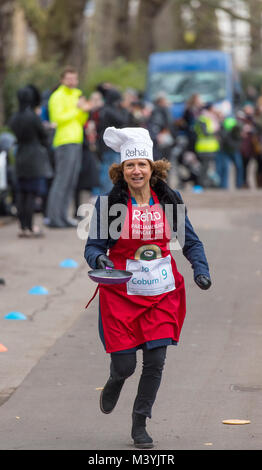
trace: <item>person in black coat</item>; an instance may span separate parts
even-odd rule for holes
[[[42,235],[38,228],[33,226],[33,218],[35,207],[35,201],[37,196],[45,191],[46,179],[52,174],[52,168],[49,160],[47,135],[40,118],[36,113],[35,109],[40,103],[40,94],[32,84],[18,90],[18,94],[19,110],[10,119],[9,126],[15,135],[17,140],[16,161],[16,167],[17,189],[18,193],[17,202],[18,217],[21,229],[19,237],[29,237]]]
[[[116,162],[120,162],[120,155],[107,147],[103,140],[103,135],[106,128],[112,126],[119,128],[130,127],[136,127],[137,123],[132,114],[125,106],[123,102],[123,96],[119,91],[113,88],[111,88],[106,90],[105,97],[105,105],[100,109],[99,116],[99,120],[97,128],[98,136],[98,149],[101,156],[100,181],[100,193],[106,193],[112,189],[112,184],[108,176],[108,170],[112,163]]]
[[[150,135],[154,143],[154,159],[157,160],[164,158],[169,160],[171,156],[171,151],[174,146],[177,132],[174,123],[170,109],[170,105],[167,98],[166,94],[163,92],[159,92],[154,102],[154,107],[151,115],[148,120],[147,125]]]

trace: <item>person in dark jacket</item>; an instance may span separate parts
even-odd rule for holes
[[[149,132],[154,144],[153,150],[154,154],[154,159],[156,160],[164,158],[170,159],[171,151],[174,146],[177,130],[175,127],[173,118],[170,109],[170,104],[165,93],[163,92],[159,92],[154,101],[154,107],[152,112],[148,120],[147,125]]]
[[[9,126],[15,135],[17,140],[16,161],[16,172],[18,196],[17,197],[17,203],[18,217],[21,229],[19,237],[29,237],[42,236],[42,232],[38,228],[33,226],[33,219],[35,208],[36,197],[41,193],[45,192],[46,178],[49,178],[52,172],[52,168],[49,160],[47,136],[40,118],[34,110],[40,103],[40,95],[35,87],[29,85],[18,90],[18,94],[19,110],[10,119]]]
[[[106,351],[111,357],[110,376],[100,396],[100,410],[106,414],[111,413],[116,405],[125,380],[134,373],[136,366],[136,353],[139,348],[143,350],[143,368],[132,413],[132,437],[136,448],[153,448],[153,440],[146,430],[146,418],[151,418],[152,409],[160,384],[168,345],[174,345],[178,343],[186,311],[185,289],[183,276],[178,272],[174,255],[171,256],[170,240],[176,237],[193,269],[195,282],[201,289],[206,290],[211,286],[209,268],[203,245],[194,231],[187,215],[180,209],[185,209],[181,195],[171,189],[165,181],[171,164],[165,160],[153,161],[153,144],[147,130],[142,128],[128,128],[118,129],[111,127],[104,132],[104,140],[108,146],[121,153],[121,163],[112,165],[109,173],[114,185],[107,197],[98,197],[85,249],[85,258],[91,269],[112,268],[131,271],[133,275],[128,283],[113,285],[99,284],[99,327],[101,339]]]
[[[243,108],[243,109],[238,111],[237,115],[238,121],[242,124],[241,135],[240,152],[242,157],[243,165],[243,188],[249,188],[249,180],[248,175],[250,162],[255,159],[255,146],[256,126],[254,120],[254,108],[251,104],[247,103]]]
[[[193,94],[189,99],[187,103],[182,117],[180,120],[180,129],[184,131],[188,139],[188,146],[187,150],[194,153],[196,140],[195,125],[196,120],[201,111],[203,103],[199,94]]]
[[[119,128],[136,126],[137,124],[131,112],[124,106],[122,94],[114,88],[110,88],[106,90],[105,99],[105,105],[100,110],[99,117],[99,121],[97,129],[98,133],[98,145],[101,156],[100,187],[100,191],[102,194],[107,192],[112,188],[112,184],[108,176],[108,171],[111,164],[120,160],[120,154],[111,149],[106,146],[103,140],[103,135],[106,128],[112,126]]]
[[[220,134],[220,151],[218,154],[218,163],[222,171],[220,169],[220,188],[228,188],[228,175],[229,163],[232,162],[235,168],[235,185],[238,189],[243,187],[244,177],[243,161],[242,156],[240,152],[241,144],[241,126],[237,119],[230,117],[226,117],[222,123]]]

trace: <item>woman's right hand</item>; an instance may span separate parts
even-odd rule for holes
[[[105,269],[106,267],[113,268],[114,268],[114,264],[106,255],[102,254],[103,255],[99,255],[96,260],[96,264],[98,269]]]

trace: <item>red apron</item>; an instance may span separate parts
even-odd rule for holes
[[[170,338],[178,342],[186,311],[186,302],[184,280],[182,275],[178,272],[176,264],[169,250],[170,230],[167,219],[155,193],[151,190],[155,205],[142,207],[133,206],[129,197],[127,214],[120,237],[116,243],[109,251],[109,257],[114,263],[115,269],[128,270],[134,273],[131,279],[127,284],[111,285],[99,284],[100,307],[106,351],[110,353],[135,347],[148,341]]]

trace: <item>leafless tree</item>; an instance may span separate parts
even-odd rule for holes
[[[35,34],[38,40],[39,54],[40,59],[47,60],[55,56],[59,64],[64,64],[68,63],[80,67],[83,60],[83,45],[81,41],[84,18],[84,11],[86,6],[87,0],[28,0],[17,0],[20,4],[24,11],[27,22],[31,29]]]

